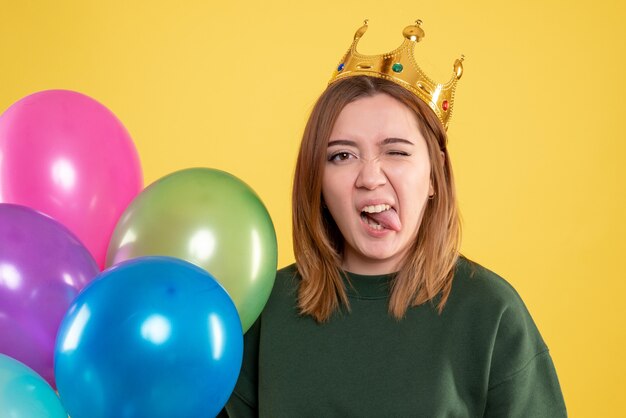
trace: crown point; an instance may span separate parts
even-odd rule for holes
[[[357,47],[360,38],[366,31],[368,27],[368,20],[366,19],[363,24],[356,32],[352,44],[335,69],[332,77],[328,84],[330,85],[336,81],[348,77],[365,75],[389,80],[407,89],[434,110],[438,119],[446,130],[454,104],[454,93],[457,80],[461,78],[463,71],[464,54],[455,60],[453,78],[445,84],[435,84],[423,73],[415,61],[413,53],[415,45],[409,42],[418,42],[425,36],[421,25],[423,21],[419,20],[403,29],[404,40],[398,49],[385,54],[368,56],[357,53]]]
[[[462,63],[464,58],[462,55],[461,59],[457,59],[454,64],[454,70],[457,80],[461,78],[463,71],[463,67]]]
[[[405,38],[415,42],[419,42],[425,35],[425,34],[422,28],[417,24],[415,25],[411,25],[406,27],[403,31],[403,35]],[[415,23],[420,22],[421,24],[421,21],[418,21]]]
[[[357,40],[361,38],[363,34],[367,31],[368,25],[368,19],[366,19],[365,18],[364,23],[356,32],[354,36],[354,40]]]

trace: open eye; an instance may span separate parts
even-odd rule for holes
[[[329,155],[328,157],[328,161],[332,162],[336,162],[345,161],[352,158],[356,158],[352,153],[344,151],[339,151],[341,152],[336,152]]]

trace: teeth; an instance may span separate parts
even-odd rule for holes
[[[373,205],[367,206],[362,209],[362,212],[371,213],[379,213],[391,209],[390,205],[384,204],[381,204],[377,205]]]
[[[383,226],[377,223],[373,220],[369,218],[365,217],[364,217],[369,226],[376,230],[382,230],[383,228]]]

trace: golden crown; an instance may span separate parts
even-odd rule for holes
[[[333,73],[329,85],[338,80],[348,77],[362,75],[371,76],[390,80],[414,93],[432,109],[446,129],[451,115],[457,81],[462,77],[464,56],[454,62],[454,73],[451,79],[445,84],[438,84],[429,79],[416,63],[413,51],[416,43],[420,41],[425,35],[421,26],[421,20],[417,20],[415,24],[406,27],[403,32],[405,40],[398,48],[388,53],[380,55],[364,55],[357,52],[356,48],[359,41],[367,29],[369,21],[365,20],[364,25],[356,31],[353,43]]]

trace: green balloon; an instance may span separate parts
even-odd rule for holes
[[[223,171],[205,168],[191,168],[170,174],[154,182],[134,199],[118,221],[108,248],[106,265],[110,266],[132,258],[151,255],[162,255],[180,258],[202,267],[214,276],[227,291],[237,307],[244,332],[254,323],[268,299],[274,282],[277,264],[277,241],[272,221],[264,205],[254,191],[239,179]]]

